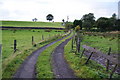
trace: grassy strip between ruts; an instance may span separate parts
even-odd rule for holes
[[[99,64],[94,61],[90,60],[87,65],[86,63],[85,65],[85,63],[87,59],[84,55],[81,59],[80,56],[80,54],[75,54],[74,51],[71,51],[71,42],[73,41],[68,42],[68,43],[65,47],[65,51],[64,49],[65,53],[65,57],[68,63],[73,70],[74,70],[75,74],[76,75],[80,78],[91,78],[95,80],[106,79],[104,78],[109,78],[110,71],[108,72],[106,72],[106,70],[103,66]],[[119,77],[115,74],[114,73],[113,78],[117,78]]]
[[[38,58],[37,64],[36,64],[37,78],[54,78],[53,71],[52,73],[51,59],[51,55],[53,51],[60,43],[69,38],[74,34],[71,34],[71,35],[64,39],[60,41],[59,41],[56,43],[52,45],[43,51]]]
[[[32,52],[40,47],[41,47],[56,40],[61,38],[67,35],[65,34],[66,35],[61,35],[60,37],[60,35],[50,39],[46,41],[44,41],[36,45],[36,47],[33,47],[28,50],[24,51],[22,54],[18,54],[7,66],[3,72],[2,77],[3,78],[11,78],[18,68],[19,68],[20,64],[22,64],[22,63],[25,59],[25,58],[31,54],[29,53],[33,53]]]

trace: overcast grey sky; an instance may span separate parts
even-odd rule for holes
[[[100,17],[111,17],[112,14],[115,13],[118,15],[118,1],[120,0],[0,0],[0,20],[9,20],[26,21],[30,21],[34,18],[37,18],[39,22],[40,21],[47,21],[46,18],[47,14],[53,14],[54,18],[54,21],[62,21],[62,19],[65,19],[66,22],[67,16],[69,16],[69,21],[74,21],[76,19],[81,19],[84,14],[93,13],[96,18],[96,19]]]

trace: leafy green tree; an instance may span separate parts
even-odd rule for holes
[[[37,18],[34,18],[35,23],[37,20]]]
[[[109,31],[116,30],[120,30],[119,27],[120,29],[120,19],[117,20],[116,18],[116,14],[115,13],[111,16],[113,17],[108,18],[104,17],[100,17],[96,22],[96,25],[99,30],[104,31]]]
[[[118,19],[117,21],[116,19],[114,30],[116,30],[120,31],[120,19]]]
[[[111,18],[115,19],[115,21],[117,16],[114,12]]]
[[[74,20],[73,24],[73,28],[74,28],[79,25],[81,30],[82,30],[82,21],[80,20]]]
[[[39,19],[35,18],[31,20],[34,22],[35,20],[35,22]]]
[[[48,14],[46,17],[47,20],[52,21],[54,18],[55,17],[51,14]]]
[[[65,21],[63,18],[62,20],[63,24]]]
[[[90,30],[93,26],[95,22],[95,18],[93,13],[91,13],[83,15],[82,19],[81,19],[83,24],[81,25],[88,30]]]
[[[116,16],[115,12],[109,20],[111,24],[111,27],[110,25],[109,30],[115,30],[115,28],[116,24],[115,24],[117,19],[116,18],[117,14]]]
[[[110,25],[111,25],[109,18],[104,17],[100,17],[96,22],[97,28],[101,30],[102,31],[108,30]]]

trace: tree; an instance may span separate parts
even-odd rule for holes
[[[104,17],[100,17],[96,22],[96,24],[97,28],[101,30],[102,31],[108,30],[111,24],[109,18]]]
[[[36,23],[37,19],[38,18],[36,18],[32,19],[33,23],[35,21]]]
[[[35,23],[37,20],[37,18],[34,18]]]
[[[63,24],[65,21],[63,18],[62,20]]]
[[[114,13],[111,18],[116,19],[117,15]]]
[[[115,12],[112,16],[113,17],[108,18],[104,17],[100,17],[96,22],[96,25],[98,29],[102,31],[106,31],[119,30],[120,24],[120,20],[119,19],[117,20]]]
[[[82,21],[80,20],[74,20],[73,24],[73,28],[74,28],[79,25],[81,30],[82,28]]]
[[[120,31],[120,19],[118,19],[117,21],[116,19],[114,30],[116,30]]]
[[[81,18],[83,25],[82,23],[82,27],[87,28],[85,29],[90,30],[93,26],[95,22],[95,18],[93,13],[91,13],[83,15],[82,20]]]
[[[111,25],[110,30],[114,30],[116,25],[115,22],[116,24],[117,17],[115,16],[118,16],[114,13],[110,19],[109,18]]]
[[[55,17],[51,14],[48,14],[46,17],[47,20],[52,21],[54,18]]]

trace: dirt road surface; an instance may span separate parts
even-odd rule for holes
[[[74,73],[72,69],[71,70],[65,59],[64,58],[64,46],[69,42],[71,38],[70,38],[68,39],[67,39],[59,45],[58,45],[54,51],[53,51],[52,55],[52,59],[53,71],[56,78],[76,78],[76,75],[75,77]]]

